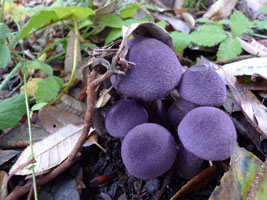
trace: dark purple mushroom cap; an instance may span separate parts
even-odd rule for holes
[[[213,106],[217,107],[221,106],[225,103],[226,99],[226,87],[222,79],[217,72],[210,67],[203,65],[196,65],[191,67],[184,73],[179,86],[179,92],[181,97],[195,104],[203,106]]]
[[[192,178],[201,172],[202,166],[202,165],[204,161],[205,160],[201,159],[185,149],[186,148],[182,147],[181,148],[178,153],[177,158],[178,156],[178,162],[177,169],[179,174],[182,178],[186,178],[190,179]]]
[[[198,106],[184,99],[180,98],[178,98],[172,105],[169,109],[168,112],[169,119],[172,125],[176,128],[178,128],[177,127],[187,113],[191,110],[197,107]]]
[[[172,135],[163,127],[159,125],[151,123],[144,123],[146,124],[139,125],[132,129],[126,136],[123,141],[121,150],[122,158],[124,164],[130,174],[138,178],[145,179],[143,180],[154,178],[160,176],[169,170],[173,164],[175,160],[176,154],[176,144],[174,139]]]
[[[148,121],[148,115],[146,110],[138,103],[135,100],[123,99],[117,102],[111,107],[107,113],[105,120],[105,125],[107,130],[110,135],[116,138],[121,138],[125,137],[128,132],[133,128],[138,125],[145,123]]]
[[[235,147],[237,137],[235,128],[233,123],[230,117],[224,112],[217,108],[211,107],[199,107],[194,109],[187,113],[187,114],[181,122],[178,127],[178,134],[181,141],[185,148],[196,156],[205,160],[217,161],[218,160],[224,160],[230,157]]]
[[[129,50],[126,58],[137,65],[132,65],[125,75],[119,75],[119,80],[115,87],[118,91],[125,95],[129,97],[140,99],[146,101],[154,101],[166,96],[170,93],[169,92],[179,84],[182,74],[182,68],[180,63],[172,49],[162,42],[153,38],[139,37],[140,38],[135,38],[129,41]],[[112,78],[111,81],[115,81]]]

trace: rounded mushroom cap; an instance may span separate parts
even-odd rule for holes
[[[224,160],[230,157],[233,152],[236,142],[237,137],[235,128],[233,123],[230,117],[224,112],[217,108],[211,107],[199,107],[194,109],[187,113],[187,114],[181,122],[178,127],[178,134],[181,141],[185,148],[196,156],[205,160],[209,160],[213,161],[220,160]]]
[[[190,179],[197,175],[201,170],[202,165],[204,161],[205,160],[201,159],[190,152],[183,147],[182,146],[178,153],[177,158],[178,156],[178,164],[177,166],[178,172],[181,177]]]
[[[171,106],[168,111],[168,116],[171,123],[176,129],[177,127],[187,113],[191,110],[197,107],[198,106],[184,99],[180,98],[178,98]]]
[[[105,125],[107,130],[110,135],[116,138],[122,138],[126,136],[126,135],[131,129],[140,124],[145,123],[148,121],[148,116],[147,112],[140,104],[133,100],[126,99],[122,99],[117,102],[111,107],[107,113],[105,120]]]
[[[123,141],[121,150],[122,158],[124,164],[130,174],[138,178],[145,179],[143,180],[154,178],[160,176],[169,170],[173,164],[175,160],[176,154],[176,145],[175,141],[173,137],[166,129],[159,125],[151,123],[144,123],[146,124],[139,125],[132,129],[126,136]]]
[[[168,95],[170,91],[178,85],[180,81],[182,74],[182,68],[180,63],[172,49],[162,42],[153,38],[141,37],[132,39],[128,42],[129,46],[129,50],[126,59],[136,64],[131,66],[125,75],[119,75],[119,80],[115,87],[118,91],[129,97],[145,100],[143,101],[154,101],[159,99]]]
[[[222,79],[215,70],[210,67],[203,65],[196,65],[191,67],[184,73],[179,86],[179,92],[181,97],[195,104],[203,106],[213,106],[217,107],[221,106],[225,103],[226,99],[226,87]]]

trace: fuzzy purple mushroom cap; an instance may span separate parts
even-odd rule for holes
[[[134,63],[127,72],[126,75],[120,75],[119,80],[115,87],[118,91],[125,95],[129,97],[140,99],[146,101],[154,101],[159,99],[168,95],[170,91],[178,85],[180,81],[182,74],[182,68],[180,63],[172,49],[162,42],[153,38],[143,37],[138,37],[140,38],[135,38],[129,41],[129,49],[126,59]],[[111,81],[115,81],[112,78]]]
[[[123,99],[115,103],[109,110],[105,119],[105,125],[107,130],[110,135],[116,138],[121,138],[125,137],[128,132],[133,128],[138,125],[145,123],[148,121],[148,115],[146,110],[138,103],[135,100]]]
[[[163,127],[159,125],[151,123],[144,123],[146,124],[139,125],[132,129],[126,136],[123,141],[121,150],[122,158],[124,164],[130,174],[138,178],[145,179],[143,180],[154,178],[162,175],[170,169],[174,162],[176,157],[176,144],[174,139],[172,135]]]
[[[178,153],[177,158],[178,156],[178,163],[177,168],[178,172],[181,177],[190,179],[192,178],[201,172],[202,166],[202,165],[204,161],[205,160],[201,159],[185,149],[186,148],[182,147],[181,148]]]
[[[222,79],[215,70],[210,67],[203,65],[196,65],[191,67],[184,73],[179,86],[179,92],[181,97],[195,104],[202,106],[213,106],[217,107],[221,106],[225,103],[226,99],[226,87]]]
[[[178,127],[178,134],[181,141],[185,148],[196,156],[205,160],[217,161],[218,160],[224,160],[230,157],[235,147],[236,143],[237,136],[235,128],[233,123],[230,117],[224,112],[217,108],[206,106],[208,107],[199,107],[194,109],[187,113],[187,114],[181,122]]]
[[[180,98],[178,98],[172,105],[169,109],[168,112],[169,119],[172,125],[176,128],[178,128],[177,127],[187,113],[191,110],[197,107],[198,106],[184,99]]]

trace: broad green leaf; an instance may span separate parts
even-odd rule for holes
[[[22,70],[25,74],[25,71],[27,74],[27,70],[30,69],[40,69],[49,76],[52,76],[53,74],[53,70],[51,66],[42,62],[38,60],[33,60],[35,61],[29,61],[25,63],[25,65]]]
[[[228,19],[224,19],[219,21],[216,23],[226,25],[230,24],[230,21]]]
[[[230,20],[231,32],[234,38],[235,37],[240,36],[241,34],[245,32],[250,28],[251,24],[249,21],[241,12],[237,11],[231,15]]]
[[[24,114],[26,113],[25,98],[24,94],[20,94],[13,97],[0,101],[0,130],[1,130],[13,127],[17,125],[21,119]]]
[[[156,23],[158,25],[165,29],[168,24],[166,21],[160,21]]]
[[[122,32],[120,28],[113,28],[112,30],[108,35],[105,41],[105,45],[106,45],[119,38],[122,36]]]
[[[260,10],[260,12],[265,13],[267,13],[267,5],[263,6]]]
[[[242,50],[240,42],[236,39],[228,37],[223,41],[220,44],[217,54],[217,60],[224,60],[234,58],[240,54]]]
[[[195,21],[198,22],[203,23],[207,23],[214,24],[215,22],[214,21],[207,18],[199,18]]]
[[[111,15],[107,15],[99,19],[98,23],[105,26],[115,28],[121,28],[124,24],[123,20],[117,15],[113,14],[109,14]]]
[[[0,23],[0,41],[4,41],[7,37],[9,37],[11,33],[8,27],[8,25],[7,27],[4,23]]]
[[[88,20],[83,20],[83,21],[79,23],[78,28],[79,29],[86,27],[87,28],[89,26],[93,25],[93,22],[91,20],[87,19]]]
[[[38,86],[36,94],[36,101],[38,104],[41,103],[47,103],[52,100],[57,96],[60,89],[63,84],[63,82],[60,78],[53,76],[47,78],[42,80],[42,81],[38,83]]]
[[[175,49],[176,53],[179,53],[183,51],[191,42],[191,36],[186,33],[180,32],[179,32],[173,31],[175,32],[171,32],[170,34],[173,40],[175,45]]]
[[[191,33],[192,41],[196,44],[202,46],[209,46],[207,47],[213,46],[217,44],[226,38],[227,36],[224,30],[220,27],[213,25],[203,25],[197,30]]]
[[[88,47],[92,49],[98,48],[98,46],[92,43],[84,43],[86,44],[81,44],[80,46],[81,50],[88,52],[88,48],[87,50]]]
[[[8,47],[8,45],[7,47],[4,43],[0,43],[0,68],[5,68],[8,64],[8,63],[11,58],[10,51]]]
[[[254,21],[254,22],[259,30],[267,30],[267,20],[261,20],[263,21],[257,20]]]
[[[43,107],[47,105],[47,103],[39,103],[34,105],[33,105],[31,109],[31,111],[35,111],[39,110]]]
[[[87,18],[91,15],[94,15],[94,11],[90,8],[80,7],[57,7],[59,8],[54,8],[52,9],[56,14],[59,20],[60,19],[65,19],[74,16],[78,19],[81,20],[83,20]]]
[[[255,179],[258,171],[262,164],[262,162],[255,155],[248,151],[243,148],[236,146],[233,155],[231,156],[231,160],[230,167],[229,171],[224,174],[221,180],[221,184],[215,188],[214,192],[210,196],[209,200],[231,199],[236,200],[247,200],[247,195],[252,183]],[[262,193],[266,192],[264,197],[266,197],[267,186],[266,182],[267,176],[265,172],[264,179],[260,184],[260,188],[257,191],[255,200],[263,200],[267,198],[261,198]]]
[[[120,11],[120,15],[123,19],[127,18],[131,18],[139,7],[138,6],[136,3],[128,3],[130,4],[126,4],[126,6],[122,9]]]
[[[25,24],[21,30],[21,38],[24,38],[29,35],[29,33],[49,23],[50,22],[55,21],[57,18],[57,16],[55,12],[51,10],[43,10],[38,12],[33,16],[31,17],[29,21]]]

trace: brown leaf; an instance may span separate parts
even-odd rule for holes
[[[29,140],[28,125],[26,124],[22,124],[12,129],[2,136],[0,140],[0,148],[5,149],[24,148],[28,146],[29,144]],[[32,132],[33,141],[36,142],[41,140],[49,135],[50,133],[48,132],[43,128],[39,126],[32,124],[32,128],[31,132]]]
[[[83,119],[68,111],[63,110],[54,106],[46,105],[48,106],[43,107],[39,112],[39,118],[44,128],[51,133],[53,133],[57,131],[61,128],[69,124],[79,124],[83,123]]]
[[[66,53],[64,68],[65,74],[67,75],[66,80],[69,80],[73,66],[74,58],[74,45],[76,37],[75,33],[73,32],[72,32],[68,40],[68,43]],[[81,70],[83,70],[79,67],[82,59],[81,56],[80,42],[78,38],[77,58],[77,67],[75,75],[75,79],[76,78],[82,79],[82,74]]]
[[[210,166],[210,167],[204,170],[192,179],[185,184],[171,199],[171,200],[175,200],[179,199],[179,197],[190,194],[192,193],[203,189],[209,185],[211,181],[213,181],[216,175],[216,167],[214,166]]]
[[[0,150],[0,165],[1,165],[6,162],[19,153],[19,151],[11,150]]]
[[[266,47],[260,43],[255,40],[256,39],[251,38],[251,41],[249,42],[247,42],[243,40],[238,37],[237,36],[237,40],[239,40],[241,44],[242,48],[243,49],[249,53],[260,57],[267,57],[267,47]]]
[[[5,184],[6,180],[8,177],[7,173],[3,171],[0,171],[0,200],[5,200],[8,194],[7,187],[6,189],[4,182]]]
[[[100,108],[106,105],[106,103],[110,100],[111,96],[109,93],[110,89],[105,89],[105,88],[100,91],[100,96],[97,101],[95,107],[96,108]]]
[[[227,18],[231,13],[233,8],[234,8],[238,0],[219,0],[215,2],[203,16],[204,18],[208,18],[214,20],[218,20]]]
[[[86,104],[82,102],[81,102],[74,98],[66,94],[62,96],[60,100],[56,103],[56,107],[63,110],[68,111],[82,118],[84,118],[85,113],[86,109]]]
[[[117,8],[117,3],[119,2],[116,0],[114,0],[112,1],[106,5],[102,7],[95,10],[95,20],[97,20],[102,17],[106,15],[111,14],[115,12]]]
[[[45,138],[41,141],[33,144],[33,149],[35,157],[34,157],[36,161],[35,165],[35,172],[38,173],[48,170],[58,165],[67,158],[67,157],[73,149],[79,138],[82,132],[83,125],[76,126],[72,124],[70,124],[63,127],[56,132],[52,134]],[[22,153],[16,162],[12,167],[9,172],[10,173],[18,167],[27,161],[31,154],[30,146],[28,146]],[[32,171],[26,168],[18,171],[15,175],[27,175],[32,173]],[[91,128],[89,135],[93,130]]]

